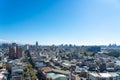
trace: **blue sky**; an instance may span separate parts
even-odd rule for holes
[[[14,41],[24,43],[30,43],[32,44],[36,42],[34,41],[38,41],[40,45],[59,44],[67,44],[86,45],[102,45],[111,43],[115,43],[120,44],[120,36],[119,38],[120,30],[120,1],[118,0],[0,0],[0,41]]]

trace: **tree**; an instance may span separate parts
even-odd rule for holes
[[[119,57],[120,55],[120,50],[110,50],[108,54],[107,52],[107,55],[115,57]]]
[[[25,67],[24,72],[27,72],[27,68],[26,69]]]
[[[37,78],[38,77],[34,74],[32,77],[32,80],[36,80]]]
[[[28,77],[28,74],[26,73],[24,73],[24,77]]]

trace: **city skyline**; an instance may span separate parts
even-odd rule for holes
[[[64,44],[87,45],[107,45],[111,43],[115,43],[119,45],[120,45],[120,40],[119,35],[120,25],[119,20],[120,22],[120,1],[118,0],[67,0],[38,0],[32,1],[34,0],[10,0],[12,1],[6,0],[1,0],[0,3],[0,36],[0,42],[14,42],[30,44],[35,44],[36,41],[38,41],[40,45],[48,45],[57,44],[55,45]]]

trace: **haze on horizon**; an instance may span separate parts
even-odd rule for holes
[[[0,0],[0,41],[14,41],[23,43],[27,43],[34,44],[37,40],[40,44],[44,45],[55,44],[66,44],[87,45],[105,45],[111,43],[113,43],[120,44],[120,36],[119,38],[120,30],[120,0]]]

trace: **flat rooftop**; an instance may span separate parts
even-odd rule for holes
[[[106,78],[111,77],[120,76],[116,73],[95,73],[97,72],[93,73],[94,72],[90,73],[89,74],[95,77],[99,77]]]

